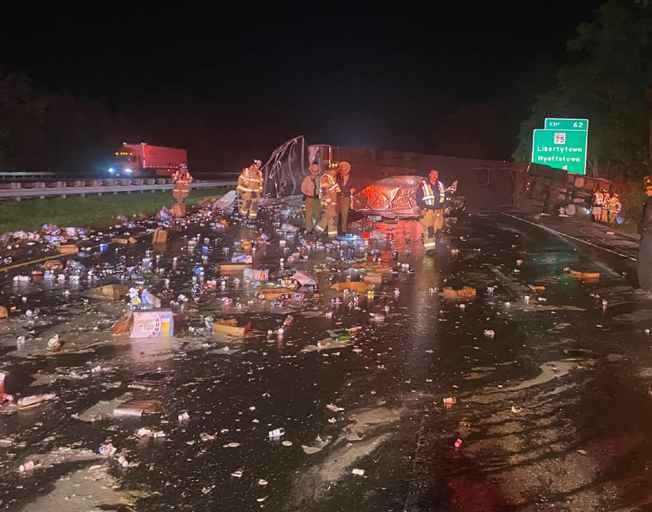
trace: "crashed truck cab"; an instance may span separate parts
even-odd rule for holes
[[[602,178],[598,178],[570,173],[565,170],[538,164],[530,163],[523,177],[522,202],[528,209],[538,210],[551,215],[562,213],[568,216],[589,216],[591,209],[594,190],[607,190],[623,197],[625,190],[624,184],[615,182]]]

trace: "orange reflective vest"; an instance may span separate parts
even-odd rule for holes
[[[593,204],[595,206],[602,206],[604,198],[603,193],[598,191],[594,193],[594,197]]]

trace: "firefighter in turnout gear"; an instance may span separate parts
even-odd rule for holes
[[[186,200],[189,194],[189,185],[193,180],[185,164],[180,164],[179,168],[174,172],[173,177],[174,186],[173,187],[173,196],[175,200],[175,205],[173,208],[174,215],[178,217],[186,217]]]
[[[193,180],[185,164],[181,164],[173,175],[174,188],[173,189],[173,196],[175,199],[177,204],[184,204],[189,192],[189,185]]]
[[[637,259],[638,263],[638,277],[640,286],[642,291],[648,298],[652,298],[652,176],[645,176],[644,181],[647,199],[643,207],[641,218],[638,224],[638,232],[641,236]]]
[[[351,198],[355,193],[356,189],[351,186],[351,179],[350,174],[351,166],[348,162],[344,161],[339,163],[339,167],[338,169],[339,175],[338,179],[340,190],[337,199],[337,209],[339,225],[338,228],[343,236],[347,234],[348,216],[351,203]]]
[[[608,220],[608,219],[610,196],[609,192],[605,189],[604,191],[603,189],[603,201],[601,215],[601,221],[607,224]]]
[[[321,201],[324,211],[324,215],[316,228],[317,233],[322,234],[328,227],[328,238],[336,238],[338,234],[337,223],[338,218],[337,209],[337,196],[340,191],[339,185],[337,181],[337,174],[339,166],[338,162],[332,162],[327,169],[325,174],[320,178],[320,195]]]
[[[305,177],[301,186],[301,190],[304,196],[305,212],[306,233],[313,233],[313,216],[317,226],[321,220],[321,203],[319,198],[320,186],[319,174],[320,172],[319,165],[314,163],[309,167],[310,175]]]
[[[617,193],[613,193],[610,198],[607,206],[608,210],[608,219],[609,223],[616,223],[618,215],[621,210],[621,204]]]
[[[438,179],[438,171],[434,169],[430,171],[428,179],[421,182],[416,192],[416,202],[420,212],[420,222],[423,227],[423,238],[424,246],[427,252],[433,251],[436,245],[435,238],[436,231],[442,228],[445,196],[445,190],[443,184]]]
[[[251,166],[243,170],[238,180],[237,192],[241,198],[242,202],[240,208],[240,212],[241,216],[253,219],[257,219],[257,206],[263,187],[263,176],[261,171],[262,163],[260,160],[254,160]]]

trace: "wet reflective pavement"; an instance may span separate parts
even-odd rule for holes
[[[243,237],[255,238],[259,231],[236,226],[222,232],[190,225],[185,233],[176,230],[144,283],[167,303],[184,293],[189,299],[172,307],[190,320],[173,338],[140,340],[110,333],[111,324],[127,310],[125,302],[88,299],[88,287],[118,281],[14,283],[9,274],[1,290],[4,303],[20,310],[0,325],[2,369],[7,375],[6,392],[21,396],[54,392],[56,399],[30,409],[0,408],[0,497],[2,510],[35,510],[349,511],[647,510],[652,499],[652,396],[652,336],[652,303],[641,300],[632,290],[633,262],[500,215],[470,217],[455,225],[432,257],[422,254],[418,223],[378,224],[372,229],[394,236],[395,260],[388,241],[371,241],[385,264],[408,263],[415,273],[386,274],[372,297],[362,294],[355,305],[353,295],[329,290],[329,284],[364,275],[349,268],[353,249],[343,246],[331,251],[306,250],[307,259],[284,264],[287,269],[305,270],[318,279],[320,293],[277,306],[255,298],[257,289],[229,280],[226,290],[193,291],[194,266],[204,265],[206,281],[219,276],[212,268],[225,257],[222,248]],[[206,316],[252,321],[252,331],[243,339],[209,338],[204,324]],[[138,418],[111,418],[110,411],[128,398],[162,401],[161,411]],[[254,268],[269,268],[272,282],[281,277],[279,235],[272,234],[270,245],[256,252]],[[96,260],[140,262],[151,245],[145,236],[136,246],[111,246]],[[440,292],[445,287],[476,287],[475,299],[447,299]],[[600,273],[600,280],[573,279],[565,269]],[[47,342],[56,333],[66,342],[60,354],[48,351]],[[103,457],[97,449],[110,442],[117,450],[116,457]],[[42,461],[32,470],[21,474],[18,467],[27,461]],[[162,437],[135,434],[143,428],[165,433]],[[276,332],[290,314],[293,320],[280,337]],[[188,241],[201,232],[199,246],[190,251]],[[203,238],[209,238],[207,261],[202,261]],[[284,429],[284,435],[268,437],[274,429]],[[39,307],[37,318],[23,314]],[[28,339],[17,348],[17,335]]]

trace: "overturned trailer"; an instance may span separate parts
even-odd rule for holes
[[[626,189],[625,185],[602,178],[574,174],[562,169],[531,163],[521,177],[519,181],[519,194],[521,208],[531,211],[539,211],[553,215],[562,213],[568,216],[576,216],[589,215],[594,191],[603,190],[618,194],[622,200],[626,201],[625,193]]]
[[[323,172],[330,162],[346,161],[350,163],[352,184],[359,192],[353,200],[353,209],[365,212],[381,211],[386,215],[402,216],[415,214],[414,193],[419,181],[427,176],[431,169],[438,169],[441,181],[447,186],[458,180],[457,194],[469,212],[516,211],[544,212],[552,214],[580,215],[587,214],[591,203],[592,192],[596,189],[605,189],[623,196],[625,185],[603,179],[582,176],[539,164],[471,159],[394,151],[351,148],[321,144],[308,146],[303,136],[299,136],[278,147],[263,167],[264,181],[263,203],[281,200],[297,200],[301,198],[300,186],[303,178],[309,174],[309,165],[316,162]]]
[[[264,178],[263,192],[261,202],[263,204],[267,204],[281,200],[292,200],[301,197],[301,184],[303,180],[309,173],[309,160],[308,147],[303,136],[298,136],[286,142],[274,150],[270,158],[263,166],[262,171]]]

